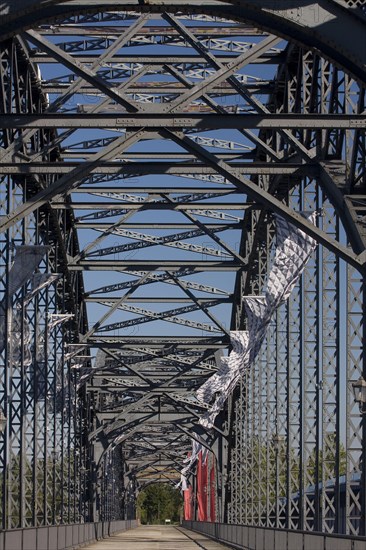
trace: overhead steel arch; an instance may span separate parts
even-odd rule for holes
[[[364,82],[366,81],[366,68],[365,19],[360,8],[346,1],[330,0],[322,0],[318,2],[309,2],[301,0],[267,0],[260,5],[254,0],[235,2],[226,1],[204,2],[197,6],[195,1],[173,2],[131,1],[115,2],[109,0],[97,3],[95,9],[90,2],[72,2],[53,0],[18,0],[1,3],[2,25],[0,29],[0,35],[6,37],[43,20],[65,15],[71,11],[96,10],[103,8],[112,10],[135,9],[150,11],[180,11],[208,13],[212,15],[249,21],[309,47],[316,47],[325,55],[347,69],[354,76]]]

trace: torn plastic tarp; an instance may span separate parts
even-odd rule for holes
[[[24,285],[31,276],[50,247],[42,245],[24,245],[16,247],[16,253],[14,261],[10,269],[9,273],[7,290],[9,296],[11,296]]]
[[[55,328],[57,325],[62,324],[71,319],[74,318],[75,314],[65,313],[59,313],[55,314],[49,314],[48,318],[49,318],[48,324],[48,328],[51,329]]]
[[[28,305],[33,298],[37,295],[39,291],[47,287],[53,283],[53,282],[61,277],[61,274],[45,273],[34,273],[32,280],[32,289],[25,297],[23,301],[24,305]]]
[[[197,390],[196,394],[198,399],[203,402],[209,403],[215,394],[215,401],[208,411],[203,414],[199,422],[206,429],[212,428],[216,417],[236,385],[240,377],[254,362],[259,352],[265,337],[266,331],[275,310],[288,299],[317,244],[314,239],[281,217],[276,215],[277,238],[275,258],[268,279],[266,292],[264,296],[249,296],[243,297],[247,318],[248,335],[247,342],[242,345],[240,350],[236,350],[237,343],[235,339],[231,338],[233,349],[230,353],[228,359],[223,362],[217,373],[207,380],[203,386]],[[316,213],[304,214],[314,224]]]

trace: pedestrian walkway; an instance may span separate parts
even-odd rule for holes
[[[136,529],[123,532],[97,542],[89,546],[83,547],[83,550],[200,550],[224,550],[230,548],[220,544],[198,533],[179,527],[162,525],[160,526],[140,526]]]

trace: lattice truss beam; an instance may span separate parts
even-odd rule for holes
[[[9,350],[4,352],[4,393],[2,405],[12,423],[6,448],[21,462],[24,471],[41,450],[41,435],[31,444],[31,433],[46,433],[54,452],[38,463],[40,482],[29,470],[22,495],[36,494],[32,511],[17,511],[17,459],[10,473],[8,503],[3,512],[11,526],[60,521],[54,503],[70,514],[92,462],[101,466],[95,481],[102,494],[99,518],[110,519],[119,513],[118,498],[127,499],[132,478],[143,485],[160,479],[176,484],[183,460],[191,448],[191,437],[216,449],[228,441],[233,463],[231,521],[238,521],[280,523],[284,513],[278,496],[296,486],[296,472],[276,457],[273,448],[259,446],[254,423],[278,433],[302,397],[296,369],[291,379],[284,371],[265,370],[275,360],[286,363],[285,343],[280,344],[274,356],[270,339],[263,353],[267,354],[244,381],[232,417],[221,416],[214,430],[207,435],[197,422],[206,407],[195,398],[195,390],[216,371],[221,356],[230,346],[230,329],[244,329],[241,295],[262,293],[274,245],[273,212],[280,214],[318,240],[330,267],[323,284],[333,308],[334,265],[342,260],[364,274],[366,258],[363,208],[365,177],[364,89],[330,61],[247,22],[204,15],[188,17],[174,9],[135,11],[57,15],[41,25],[25,25],[19,37],[6,41],[2,48],[0,122],[3,128],[0,161],[3,184],[1,228],[4,294],[14,245],[44,242],[52,244],[53,270],[63,274],[65,282],[56,284],[56,298],[44,296],[43,309],[70,316],[58,329],[58,339],[46,332],[44,345],[65,360],[62,372],[41,371],[50,385],[54,410],[47,412],[46,403],[29,386],[24,358],[21,369],[8,372]],[[320,276],[314,267],[301,292],[306,304],[308,324],[303,323],[302,342],[310,359],[314,355],[311,328],[316,321],[314,289]],[[260,400],[246,409],[246,391],[260,395],[263,379],[288,391],[268,404]],[[344,229],[308,223],[299,210],[328,208]],[[319,402],[314,403],[310,387],[315,379],[309,370],[309,383],[304,379],[309,426],[319,421]],[[319,432],[307,431],[308,442],[301,439],[295,427],[291,434],[296,455],[301,444],[310,458],[315,440],[319,453]],[[116,493],[105,473],[108,468],[125,470],[125,485]],[[61,476],[67,478],[75,502],[65,502],[55,489]],[[243,502],[238,482],[250,478],[255,494],[251,503]],[[334,377],[331,345],[324,363],[330,386]],[[36,310],[29,323],[33,340],[39,338]],[[277,317],[279,335],[294,309]],[[322,403],[331,411],[339,397],[333,392]],[[19,414],[25,397],[33,411],[25,419]],[[304,528],[313,528],[315,519],[311,515],[302,517]],[[305,201],[307,187],[323,198]],[[231,430],[239,434],[236,447],[231,444]],[[71,447],[75,458],[68,462],[64,458]],[[97,517],[90,505],[84,517]],[[269,482],[277,478],[276,493]],[[314,507],[309,497],[304,509]],[[3,465],[9,460],[4,446]],[[324,498],[330,510],[334,503]],[[295,296],[293,308],[300,307]]]

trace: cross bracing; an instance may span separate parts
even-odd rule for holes
[[[365,81],[364,16],[360,9],[348,9],[345,2],[326,0],[301,7],[280,2],[208,2],[84,2],[27,0],[14,11],[13,2],[3,4],[0,82],[1,282],[6,340],[2,348],[0,405],[8,421],[0,442],[3,528],[13,528],[132,517],[132,491],[159,480],[176,485],[193,440],[210,450],[217,469],[217,520],[268,527],[365,535],[365,421],[352,397],[352,382],[366,374],[363,355],[365,247]],[[230,331],[248,328],[243,295],[263,296],[276,245],[274,214],[278,214],[320,243],[288,301],[276,311],[256,361],[239,382],[209,432],[198,422],[210,406],[198,400],[195,391],[216,372],[230,349]],[[28,304],[24,299],[35,286],[32,274],[14,294],[9,293],[11,265],[21,246],[48,246],[33,272],[60,274],[56,280],[35,293]],[[18,348],[14,348],[12,311],[22,309]],[[317,211],[315,227],[300,211]],[[362,482],[354,484],[355,472]]]

